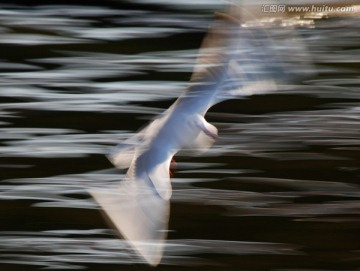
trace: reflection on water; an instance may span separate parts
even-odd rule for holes
[[[130,136],[149,119],[163,110],[183,91],[193,67],[201,39],[211,21],[212,8],[218,7],[215,1],[200,1],[196,9],[156,1],[159,6],[137,6],[133,8],[66,6],[37,6],[33,7],[5,6],[0,10],[0,101],[0,157],[1,161],[0,206],[0,269],[20,270],[22,264],[33,268],[72,269],[86,267],[96,270],[119,270],[123,266],[141,262],[121,239],[115,238],[85,189],[118,182],[125,173],[112,168],[103,155],[109,147]],[[359,17],[318,19],[299,31],[310,52],[318,74],[304,81],[282,86],[277,93],[226,102],[216,106],[208,113],[208,120],[219,128],[220,138],[214,147],[200,157],[179,157],[176,176],[173,181],[173,194],[169,238],[163,263],[165,269],[198,267],[210,270],[250,270],[353,270],[359,266],[359,148],[360,91],[359,66]],[[155,1],[136,1],[149,4]]]
[[[104,230],[69,230],[65,231],[27,232],[1,232],[2,251],[11,251],[15,250],[20,254],[5,255],[1,255],[0,259],[3,263],[24,264],[30,264],[40,267],[44,267],[52,269],[82,269],[83,263],[112,264],[131,264],[138,263],[139,261],[123,240],[111,238],[111,232]],[[166,254],[164,258],[163,263],[170,266],[177,265],[189,266],[210,265],[218,265],[212,260],[204,261],[194,258],[193,254],[204,253],[210,253],[238,255],[255,254],[265,255],[278,254],[293,255],[300,254],[295,248],[289,245],[281,244],[257,242],[244,242],[217,240],[182,239],[171,241],[166,244]],[[41,254],[52,254],[51,258],[48,256],[41,256]],[[33,254],[35,251],[37,255],[23,255],[18,252],[25,254]]]

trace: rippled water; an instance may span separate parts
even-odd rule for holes
[[[122,239],[117,238],[105,222],[97,206],[86,191],[92,187],[100,187],[121,180],[125,172],[113,168],[104,156],[109,147],[132,134],[154,116],[168,107],[185,88],[194,64],[200,42],[212,19],[212,8],[218,8],[216,1],[201,1],[194,7],[187,2],[182,5],[170,5],[163,1],[138,1],[131,4],[112,3],[107,6],[46,5],[32,6],[2,5],[0,11],[0,141],[1,176],[0,189],[0,270],[67,269],[114,270],[147,269]],[[213,107],[207,115],[208,120],[219,128],[220,138],[210,151],[199,157],[178,156],[171,211],[169,238],[161,268],[165,270],[201,269],[206,270],[355,270],[359,268],[360,250],[360,189],[359,184],[360,134],[360,58],[359,17],[345,16],[340,18],[324,18],[306,23],[299,31],[315,64],[318,74],[292,85],[285,85],[276,93],[228,101]]]

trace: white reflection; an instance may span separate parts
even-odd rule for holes
[[[57,129],[12,129],[0,128],[0,130],[4,133],[0,135],[0,139],[5,139],[9,141],[4,140],[5,146],[0,146],[0,157],[45,157],[49,158],[76,157],[83,157],[95,153],[102,154],[104,153],[102,143],[112,143],[111,136],[106,136],[86,134],[82,134],[75,130]],[[78,132],[75,134],[71,134],[74,132]]]
[[[76,36],[81,38],[85,38],[105,40],[119,40],[137,38],[150,38],[154,36],[154,35],[158,37],[165,36],[175,33],[183,32],[184,30],[178,28],[164,27],[152,27],[152,31],[149,31],[149,28],[145,27],[141,28],[142,27],[123,27],[115,28],[113,27],[108,29],[104,28],[100,28],[98,29],[94,28],[90,29],[86,28],[81,29],[71,29],[70,31]]]
[[[176,1],[158,0],[134,0],[134,2],[137,2],[147,4],[162,4],[162,5],[185,9],[185,8],[192,9],[203,9],[207,10],[216,9],[220,9],[225,4],[221,1],[215,0],[197,0],[199,1],[185,0],[180,2]]]
[[[83,269],[85,264],[93,263],[98,264],[132,264],[141,263],[132,252],[127,249],[127,245],[125,241],[112,238],[111,232],[100,229],[86,230],[68,229],[70,230],[58,230],[38,232],[20,232],[14,231],[4,232],[0,232],[0,251],[4,251],[11,252],[0,256],[0,263],[9,263],[29,265],[34,265],[40,268],[57,269]],[[247,242],[199,239],[195,240],[191,239],[180,239],[173,240],[166,245],[166,254],[165,252],[163,263],[167,265],[190,266],[212,266],[217,263],[207,260],[198,258],[193,254],[211,253],[233,255],[295,255],[301,253],[297,251],[297,247],[289,244],[264,242]]]
[[[87,41],[82,39],[69,38],[57,36],[44,35],[36,34],[2,34],[0,37],[0,43],[7,44],[27,45],[28,46],[35,45],[58,44],[68,44],[83,43],[87,43]]]

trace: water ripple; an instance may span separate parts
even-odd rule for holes
[[[125,178],[125,172],[112,168],[104,156],[109,147],[130,136],[147,120],[158,114],[186,89],[188,79],[195,63],[201,38],[212,20],[212,9],[223,5],[217,1],[178,1],[136,0],[124,10],[114,2],[113,6],[42,5],[32,6],[0,5],[0,46],[3,52],[0,65],[0,146],[1,172],[0,193],[2,222],[0,226],[0,264],[8,264],[15,269],[22,265],[38,268],[74,270],[96,265],[101,267],[129,265],[142,263],[122,239],[117,238],[100,217],[99,208],[88,193],[88,189],[115,185]],[[263,96],[249,97],[217,105],[207,115],[207,120],[219,128],[219,138],[213,148],[203,155],[189,158],[187,151],[177,157],[177,169],[173,182],[172,215],[163,268],[173,269],[173,265],[185,268],[236,270],[303,270],[356,269],[358,216],[360,210],[359,163],[360,98],[358,17],[328,18],[315,14],[307,18],[267,19],[256,23],[261,25],[270,24],[303,26],[298,32],[310,55],[300,55],[313,61],[318,74],[301,69],[295,71],[312,77],[298,80],[280,86],[277,92]],[[284,49],[284,57],[300,59]]]
[[[0,232],[0,251],[6,251],[8,254],[0,256],[0,262],[5,263],[30,264],[45,268],[56,269],[80,269],[84,268],[83,264],[95,263],[98,264],[127,264],[142,263],[142,260],[138,258],[133,254],[124,240],[112,238],[108,232],[101,229],[79,231],[81,230],[54,231],[36,232]],[[178,265],[182,266],[193,265],[216,265],[221,264],[214,261],[210,261],[199,258],[194,254],[212,253],[217,254],[244,255],[299,254],[294,246],[280,243],[252,242],[242,242],[219,240],[208,240],[176,239],[167,241],[163,263],[164,265]],[[89,234],[97,236],[91,238],[87,237]],[[43,256],[44,253],[51,255]]]

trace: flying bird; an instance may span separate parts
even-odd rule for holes
[[[249,30],[241,21],[238,10],[224,14],[220,13],[216,15],[216,19],[203,41],[193,73],[186,91],[164,112],[136,134],[112,149],[108,156],[109,160],[118,168],[128,168],[126,178],[113,188],[93,189],[90,192],[120,235],[124,237],[141,258],[154,267],[159,264],[163,254],[168,228],[168,224],[172,191],[169,169],[177,152],[182,149],[194,149],[205,150],[211,147],[219,135],[215,126],[206,121],[205,115],[209,108],[215,104],[225,100],[272,91],[276,88],[276,80],[284,76],[289,70],[289,56],[282,56],[281,51],[274,42],[269,39],[267,32],[262,29]]]

